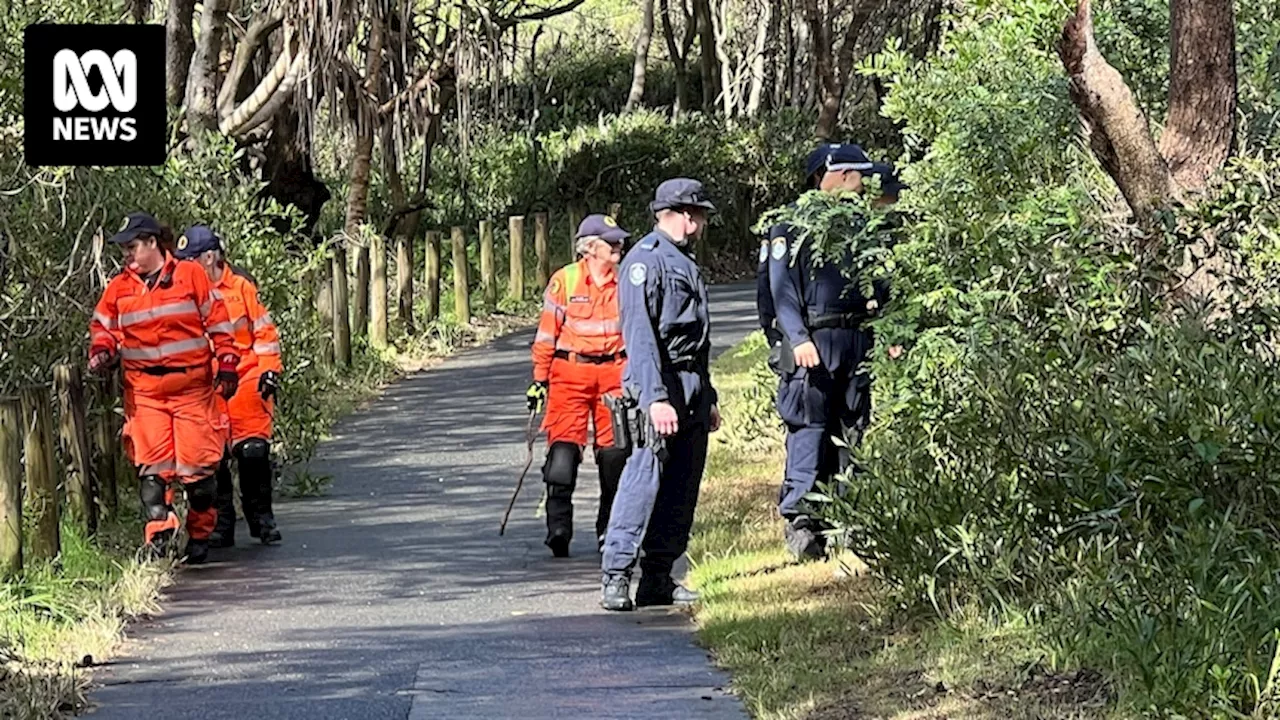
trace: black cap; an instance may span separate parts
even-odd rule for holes
[[[896,196],[901,195],[901,191],[907,189],[908,185],[901,181],[892,165],[885,163],[878,163],[873,163],[873,168],[866,174],[877,176],[880,180],[882,194]]]
[[[125,217],[119,231],[111,237],[109,242],[121,245],[126,244],[138,237],[144,235],[159,237],[163,231],[160,224],[152,215],[142,212],[134,212]]]
[[[192,259],[208,251],[222,249],[220,238],[208,227],[201,225],[196,225],[187,229],[177,242],[175,253],[176,258],[182,260]]]
[[[716,211],[714,204],[710,201],[701,182],[686,178],[676,178],[667,180],[660,184],[655,192],[655,199],[650,205],[650,210],[655,213],[661,210],[686,207],[694,207],[703,208],[712,212]]]
[[[806,178],[811,178],[820,171],[856,170],[865,173],[873,169],[873,164],[861,147],[855,144],[829,143],[822,143],[809,156],[806,163]]]

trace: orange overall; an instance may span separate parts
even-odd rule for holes
[[[548,444],[567,442],[583,446],[587,444],[589,418],[594,426],[594,445],[598,448],[613,446],[613,434],[609,411],[603,400],[604,395],[620,393],[625,356],[619,317],[616,279],[611,276],[602,284],[597,284],[591,276],[586,261],[582,260],[558,270],[551,279],[544,297],[544,305],[532,350],[535,381],[549,382],[546,412],[542,428],[547,432]]]
[[[233,269],[227,264],[216,286],[223,299],[234,328],[235,349],[241,359],[238,366],[239,383],[235,395],[228,401],[217,396],[217,402],[230,419],[229,441],[232,447],[250,438],[272,439],[274,400],[264,400],[258,389],[260,375],[268,371],[283,373],[278,330],[269,313],[260,301],[254,281],[242,271]]]
[[[138,274],[126,269],[111,280],[97,305],[90,324],[90,357],[103,352],[120,357],[124,372],[124,448],[141,475],[161,478],[165,487],[163,505],[168,507],[167,516],[149,516],[144,535],[148,543],[160,531],[177,529],[178,521],[172,510],[173,480],[186,485],[212,478],[223,455],[228,420],[215,404],[213,357],[237,356],[231,322],[225,305],[201,266],[168,256],[152,288]],[[206,539],[216,522],[216,509],[190,510],[186,522],[191,539]]]

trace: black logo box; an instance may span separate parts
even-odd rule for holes
[[[42,24],[27,26],[24,35],[24,153],[27,164],[34,166],[152,166],[164,164],[166,157],[166,79],[165,30],[163,25],[63,25]],[[137,103],[129,113],[119,113],[110,105],[98,112],[89,112],[80,106],[67,113],[60,112],[54,104],[54,56],[66,48],[80,55],[91,50],[101,50],[109,57],[123,49],[131,50],[137,58]],[[136,137],[130,141],[101,139],[95,140],[54,139],[55,118],[97,118],[99,123],[113,119],[133,118]],[[91,91],[100,92],[104,82],[97,69],[89,69],[88,80]]]

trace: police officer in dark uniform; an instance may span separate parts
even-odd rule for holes
[[[848,428],[858,437],[870,421],[870,378],[863,367],[874,341],[866,324],[888,300],[888,286],[878,281],[872,297],[866,297],[857,278],[851,278],[852,255],[820,261],[805,243],[796,248],[795,229],[783,223],[770,230],[767,281],[779,335],[775,347],[780,350],[778,410],[788,430],[786,467],[778,508],[786,523],[785,534],[788,549],[799,558],[819,558],[826,554],[824,528],[803,498],[819,483],[831,480],[849,463],[848,450],[835,442]],[[864,175],[880,173],[883,187],[895,197],[899,187],[889,167],[874,165],[859,146],[850,144],[822,144],[808,159],[806,170],[813,187],[827,192],[862,191]]]
[[[624,470],[610,516],[602,557],[603,608],[623,612],[636,606],[690,604],[698,595],[676,583],[670,575],[674,562],[686,549],[707,453],[709,433],[718,430],[720,420],[716,393],[709,379],[710,330],[707,287],[691,254],[691,244],[702,235],[710,213],[715,210],[699,181],[679,177],[660,184],[650,207],[656,217],[656,229],[637,243],[619,269],[621,330],[629,356],[623,380],[624,393],[635,399],[644,421]],[[642,576],[633,605],[630,595],[631,572],[639,560]]]

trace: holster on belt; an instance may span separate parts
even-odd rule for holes
[[[641,413],[638,406],[638,402],[629,389],[624,389],[621,395],[604,395],[603,400],[610,413],[611,424],[614,436],[614,447],[621,450],[629,450],[641,441]]]
[[[768,361],[769,367],[780,376],[787,376],[795,372],[796,366],[793,348],[784,333],[779,333],[778,340],[771,346]]]

